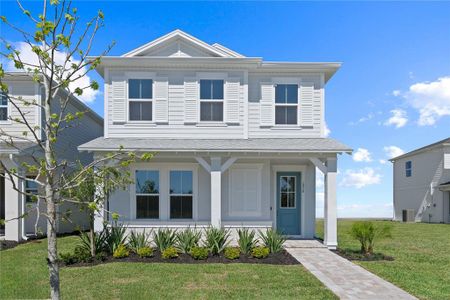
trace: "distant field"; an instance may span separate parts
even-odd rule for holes
[[[393,238],[384,240],[375,245],[375,251],[394,257],[395,261],[357,262],[361,266],[402,288],[412,294],[422,299],[434,299],[439,300],[450,299],[450,224],[403,223],[388,221],[373,221],[380,224],[388,223],[393,225]],[[359,243],[352,239],[349,233],[350,228],[355,219],[343,219],[338,221],[338,240],[340,248],[359,249]],[[323,238],[323,220],[317,220],[317,235]]]

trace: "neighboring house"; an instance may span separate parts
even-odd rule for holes
[[[338,154],[352,152],[348,146],[326,137],[324,86],[340,67],[340,63],[267,62],[257,57],[246,57],[219,44],[210,45],[179,30],[170,33],[119,57],[104,57],[97,70],[105,81],[105,123],[104,136],[82,145],[78,149],[93,152],[97,155],[116,150],[123,146],[125,150],[158,153],[149,163],[136,163],[130,169],[135,182],[128,190],[118,192],[110,197],[107,211],[117,212],[129,228],[139,230],[162,227],[213,226],[232,228],[244,227],[263,230],[273,227],[288,235],[303,238],[313,238],[315,234],[316,200],[316,167],[325,173],[325,244],[332,249],[337,246],[336,225],[336,175]],[[100,229],[107,214],[98,215],[96,224]]]
[[[394,219],[400,221],[409,215],[409,221],[441,223],[450,223],[450,137],[443,140],[407,153],[392,159],[394,172],[393,182],[394,196]]]
[[[30,128],[14,120],[23,120],[18,111],[4,94],[0,94],[0,159],[7,168],[16,168],[20,171],[22,162],[33,163],[31,156],[39,157],[39,148],[36,143],[22,141],[24,131],[28,133],[28,137],[32,140]],[[37,205],[31,197],[27,197],[13,189],[13,183],[0,167],[0,195],[0,218],[7,221],[2,230],[7,240],[25,240],[27,235],[35,234],[35,225],[37,218]],[[59,158],[74,162],[79,159],[83,164],[92,161],[92,154],[78,152],[77,147],[81,144],[103,135],[103,119],[91,110],[83,103],[72,96],[66,111],[74,113],[78,111],[86,112],[81,123],[71,128],[65,129],[60,135],[55,147]],[[33,81],[32,77],[20,72],[12,72],[5,75],[4,81],[8,86],[10,96],[16,98],[21,97],[25,100],[41,102],[42,96],[41,86]],[[76,226],[87,225],[87,217],[74,205],[65,204],[58,207],[58,213],[71,208],[72,214],[71,219],[73,223],[59,220],[57,224],[57,232],[72,232]],[[35,105],[25,106],[16,101],[27,120],[33,127],[42,125],[44,112]],[[31,181],[19,180],[15,178],[15,185],[24,191],[38,193],[37,185]],[[46,233],[46,217],[40,217],[37,225],[39,232]],[[43,138],[41,129],[36,128],[36,134],[39,139]],[[13,136],[13,146],[7,143],[9,136]],[[45,211],[45,203],[40,203],[41,211]],[[37,174],[22,174],[31,178]],[[29,214],[24,218],[17,218],[27,212]],[[54,111],[58,111],[55,106]]]

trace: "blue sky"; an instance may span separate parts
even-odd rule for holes
[[[347,144],[356,150],[356,156],[343,155],[339,161],[338,216],[343,217],[392,217],[392,166],[387,160],[391,155],[407,151],[450,136],[450,17],[450,3],[385,2],[375,3],[335,2],[273,3],[207,2],[191,3],[187,2],[167,3],[143,2],[117,2],[74,1],[83,19],[95,14],[98,9],[102,9],[106,17],[106,26],[96,40],[94,53],[98,54],[114,39],[117,43],[110,55],[120,55],[173,30],[179,28],[209,43],[217,42],[248,56],[260,56],[269,61],[343,61],[343,66],[328,84],[326,91],[326,120],[331,132],[330,136]],[[0,4],[0,14],[7,16],[10,21],[21,26],[27,27],[26,18],[17,10],[15,2],[3,0]],[[103,114],[103,94],[90,95],[89,105],[100,114]],[[20,42],[20,36],[1,26],[1,36],[13,42]],[[25,3],[34,14],[39,11],[38,2]],[[322,210],[320,200],[323,191],[319,188],[319,215]],[[93,73],[92,78],[100,78]]]

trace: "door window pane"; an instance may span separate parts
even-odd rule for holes
[[[293,208],[297,205],[295,203],[296,201],[296,177],[294,176],[281,176],[280,179],[280,207],[283,208]]]

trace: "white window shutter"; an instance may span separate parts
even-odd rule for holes
[[[184,87],[184,99],[185,103],[184,108],[184,123],[197,123],[198,119],[198,101],[199,95],[198,97],[199,90],[198,83],[196,78],[185,78]]]
[[[226,119],[225,119],[227,123],[239,123],[239,117],[240,83],[240,78],[228,78],[225,85],[225,113]]]
[[[313,126],[314,116],[313,110],[314,96],[314,83],[310,82],[302,82],[300,89],[300,100],[299,111],[298,115],[300,118],[300,125],[303,126],[309,127]]]
[[[127,103],[126,90],[126,82],[124,76],[113,76],[112,79],[112,122],[122,123],[126,122],[127,118],[126,119],[127,106],[126,108]]]
[[[154,81],[154,109],[155,123],[168,123],[168,78],[157,77]]]
[[[444,169],[448,169],[446,170],[450,169],[450,153],[445,153],[444,156]]]
[[[274,91],[274,87],[272,83],[261,83],[261,89],[260,112],[260,126],[273,126],[274,124],[275,109],[274,104],[275,99]]]

